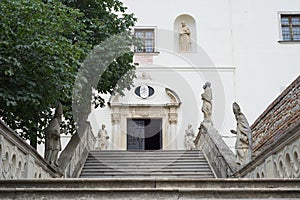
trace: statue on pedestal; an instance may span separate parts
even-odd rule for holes
[[[211,84],[210,82],[206,82],[204,86],[203,85],[204,92],[201,96],[203,101],[202,111],[204,115],[204,118],[203,123],[208,123],[212,125],[213,125],[212,120],[212,98],[213,100],[212,93]]]
[[[60,132],[60,124],[62,121],[63,110],[62,107],[61,103],[59,103],[56,108],[54,116],[50,122],[48,126],[45,130],[45,153],[44,157],[47,162],[51,165],[54,166],[58,166],[57,160],[58,158],[58,154],[61,149]]]
[[[108,142],[109,137],[106,130],[105,131],[105,126],[106,125],[102,124],[102,128],[99,130],[98,135],[98,146],[100,150],[107,150]]]
[[[186,52],[191,51],[191,41],[190,37],[191,33],[190,29],[189,29],[184,21],[181,22],[181,27],[179,29],[179,51],[182,52]]]
[[[192,129],[192,125],[190,124],[188,124],[188,129],[185,130],[185,144],[186,150],[192,150],[196,148],[195,146],[194,139],[195,141],[195,137],[194,130]]]
[[[231,133],[237,135],[236,144],[235,146],[236,150],[236,161],[238,165],[242,165],[245,164],[251,160],[252,154],[252,132],[250,128],[249,124],[246,118],[242,112],[240,107],[236,102],[234,103],[233,104],[233,110],[237,123],[237,129],[235,130],[231,130]]]

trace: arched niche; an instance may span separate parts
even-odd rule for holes
[[[181,53],[196,53],[197,51],[197,30],[196,23],[195,19],[191,16],[187,14],[181,14],[175,19],[174,24],[174,47],[175,52]],[[190,35],[191,43],[191,47],[190,51],[184,52],[183,52],[180,50],[179,39],[179,29],[181,28],[182,24],[182,22],[186,22],[185,23],[190,30],[191,34]]]

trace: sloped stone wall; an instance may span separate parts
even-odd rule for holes
[[[79,123],[78,128],[76,134],[74,134],[64,150],[62,152],[58,160],[59,166],[63,173],[65,178],[77,178],[81,172],[81,171],[88,156],[89,152],[95,148],[96,140],[89,122],[85,122],[80,124]]]
[[[300,120],[300,75],[282,94],[278,97],[254,123],[251,128],[253,132],[253,155],[257,155],[263,151],[282,136],[282,135],[286,134],[288,129],[296,125]]]
[[[217,178],[229,178],[233,177],[233,174],[237,171],[238,167],[235,161],[235,156],[223,140],[221,136],[215,128],[209,124],[202,123],[199,129],[199,132],[195,140],[195,144],[197,149],[201,150],[206,157]]]

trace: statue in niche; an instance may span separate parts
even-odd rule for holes
[[[236,144],[235,146],[236,150],[236,161],[238,165],[242,165],[245,164],[251,160],[252,154],[252,132],[250,128],[249,124],[246,118],[242,112],[240,107],[235,101],[233,104],[233,110],[237,123],[237,130],[231,130],[231,133],[237,135]]]
[[[181,27],[179,29],[179,51],[182,52],[186,52],[191,51],[191,39],[190,37],[191,33],[190,29],[189,29],[184,21],[181,22]]]
[[[188,124],[188,129],[185,130],[185,144],[186,150],[192,150],[196,148],[195,146],[194,139],[195,141],[195,137],[194,130],[192,129],[192,125],[190,124]]]
[[[60,125],[62,121],[62,117],[63,113],[62,104],[58,103],[54,116],[45,130],[45,152],[44,157],[47,162],[51,165],[54,166],[58,166],[57,160],[58,158],[58,154],[61,149],[60,132]]]
[[[212,125],[213,125],[212,120],[212,93],[211,84],[210,82],[206,82],[204,86],[203,85],[204,92],[201,96],[203,101],[202,109],[203,115],[204,113],[204,118],[203,123],[208,123]]]
[[[98,146],[100,150],[107,150],[108,142],[109,137],[106,130],[105,131],[105,126],[106,125],[102,124],[102,128],[99,130],[98,135]]]

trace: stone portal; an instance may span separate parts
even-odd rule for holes
[[[111,116],[112,130],[111,139],[112,143],[111,150],[177,150],[177,123],[181,116],[181,112],[180,108],[181,102],[179,96],[172,90],[157,83],[145,82],[142,79],[141,83],[136,83],[136,86],[129,91],[125,91],[123,96],[116,94],[111,97],[109,101],[109,105],[111,109]],[[145,90],[145,94],[141,95]]]

